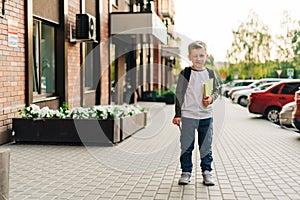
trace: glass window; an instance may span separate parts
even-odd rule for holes
[[[276,94],[278,94],[278,92],[281,87],[281,85],[280,85],[278,86],[277,86],[271,90],[271,93]]]
[[[85,71],[85,88],[88,89],[93,89],[93,76],[94,72],[93,67],[94,67],[93,60],[93,44],[91,43],[87,43],[86,54]]]
[[[118,6],[118,0],[111,0],[112,5]]]
[[[51,94],[55,93],[55,28],[41,21],[35,20],[33,22],[33,59],[34,63],[33,70],[33,92],[36,94]]]
[[[297,91],[300,84],[298,83],[286,83],[281,91],[281,94],[288,94],[295,95],[293,94]]]

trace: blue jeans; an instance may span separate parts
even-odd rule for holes
[[[180,160],[182,172],[192,172],[193,163],[192,162],[192,152],[194,148],[195,134],[195,129],[197,129],[198,135],[198,142],[201,160],[200,166],[202,171],[206,170],[211,171],[212,169],[211,164],[213,160],[212,155],[212,135],[213,131],[212,124],[213,120],[212,118],[202,119],[201,120],[197,119],[186,118],[182,117],[181,121],[182,123],[182,127],[180,139],[181,147],[181,153]]]

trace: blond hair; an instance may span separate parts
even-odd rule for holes
[[[207,49],[207,45],[203,42],[198,40],[199,41],[195,41],[189,44],[188,49],[189,54],[191,54],[191,51],[194,49],[204,49],[206,53]]]

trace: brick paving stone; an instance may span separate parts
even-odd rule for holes
[[[175,192],[171,191],[169,194],[169,196],[175,198],[179,199],[182,195],[181,192]]]
[[[170,200],[177,200],[181,198],[177,197],[173,197],[171,196],[167,199]]]
[[[160,185],[159,184],[159,189],[164,189],[171,190],[172,186],[172,183],[174,182],[168,182],[166,183],[162,181]]]
[[[161,200],[163,200],[168,199],[169,195],[168,193],[164,194],[163,194],[157,193],[159,194],[156,194],[154,199]]]
[[[215,200],[223,200],[223,197],[221,195],[217,196],[212,195],[211,194],[210,199]],[[207,198],[203,198],[204,199],[209,199]],[[201,198],[201,199],[202,199],[202,198]]]
[[[295,200],[299,200],[300,198],[300,197],[299,193],[295,194],[295,193],[291,194],[287,194],[287,196],[291,199]]]
[[[264,200],[264,198],[260,195],[249,195],[249,198],[252,200]]]
[[[208,194],[210,195],[208,196],[217,196],[221,194],[221,191],[219,190],[213,191],[209,190]],[[207,194],[208,193],[204,190],[201,191],[197,189],[197,193],[203,193]]]
[[[86,196],[82,199],[85,200],[96,200],[100,197],[98,195],[94,195],[90,194]]]
[[[248,197],[248,194],[245,192],[235,192],[235,196],[239,199]]]
[[[130,199],[141,199],[139,198],[143,195],[140,193],[132,193],[132,192],[125,198]]]
[[[62,193],[59,197],[61,198],[68,199],[70,199],[73,195],[73,193],[67,192]],[[96,196],[97,196],[97,195],[96,194]],[[41,197],[42,197],[42,196],[41,195]]]
[[[132,188],[134,189],[130,192],[135,193],[142,193],[146,190],[145,189],[144,187],[134,187],[136,188]]]
[[[275,196],[270,192],[261,192],[261,194],[265,199],[268,198],[275,198]]]
[[[141,195],[143,196],[147,196],[154,197],[156,195],[156,191],[154,190],[148,190],[144,191],[145,192]]]
[[[234,194],[232,193],[226,193],[222,195],[224,200],[228,200],[231,199],[229,200],[236,199]]]
[[[153,200],[153,197],[149,196],[143,196],[139,199],[144,200]]]
[[[165,189],[159,188],[157,191],[158,194],[164,194],[169,193],[170,189],[167,189],[163,188]]]
[[[195,197],[195,190],[193,189],[184,189],[184,190],[183,194],[186,195],[194,195]]]
[[[124,200],[124,196],[122,195],[117,195],[112,198],[110,199],[115,200]]]
[[[246,190],[247,194],[250,195],[258,195],[261,193],[257,190],[253,189],[248,189],[250,190]]]
[[[170,123],[174,114],[174,105],[142,103],[150,108],[147,127],[141,130],[131,137],[113,147],[85,147],[81,146],[12,144],[4,145],[11,149],[10,194],[10,200],[39,199],[92,199],[170,199],[182,200],[189,199],[207,199],[211,200],[224,199],[251,199],[255,200],[264,199],[300,199],[300,159],[299,134],[287,129],[283,129],[267,121],[249,113],[246,108],[233,104],[223,97],[221,101],[216,101],[215,107],[213,155],[214,159],[212,172],[217,185],[208,188],[202,184],[202,177],[199,165],[199,154],[197,143],[193,155],[194,166],[190,185],[180,187],[177,182],[181,172],[179,160],[180,151],[179,140],[179,132],[177,127]],[[223,115],[217,112],[223,108]]]
[[[115,194],[119,195],[128,196],[130,193],[130,191],[128,190],[121,189]],[[102,196],[102,195],[101,194],[101,196]]]

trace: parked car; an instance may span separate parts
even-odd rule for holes
[[[292,115],[292,119],[294,127],[298,129],[299,131],[300,129],[300,90],[299,90],[295,92],[295,97],[296,107]]]
[[[228,93],[229,98],[232,99],[232,95],[234,92],[246,89],[251,89],[252,87],[252,89],[256,87],[265,83],[272,82],[278,82],[282,80],[283,80],[285,79],[277,78],[265,78],[257,80],[256,80],[252,83],[247,86],[242,86],[236,87],[231,89]]]
[[[254,80],[247,79],[245,80],[237,79],[239,80],[234,80],[225,84],[222,84],[221,87],[221,93],[223,96],[228,97],[228,93],[230,89],[235,87],[242,86],[246,86],[254,82]]]
[[[270,82],[258,86],[254,88],[244,89],[246,90],[241,90],[237,91],[232,94],[232,102],[235,103],[239,104],[245,107],[247,106],[249,101],[248,102],[249,96],[250,94],[255,91],[259,91],[267,89],[269,87],[275,83],[276,82]]]
[[[280,126],[291,127],[293,127],[293,121],[292,119],[294,110],[296,109],[296,102],[294,101],[291,102],[286,104],[282,107],[282,109],[279,114],[279,122]]]
[[[294,101],[294,97],[295,93],[298,89],[300,86],[300,79],[288,79],[286,80],[278,82],[280,83],[275,84],[266,90],[253,92],[251,93],[249,102],[248,109],[250,113],[259,114],[263,115],[265,117],[270,121],[278,124],[279,122],[279,113],[284,105],[290,102]]]

